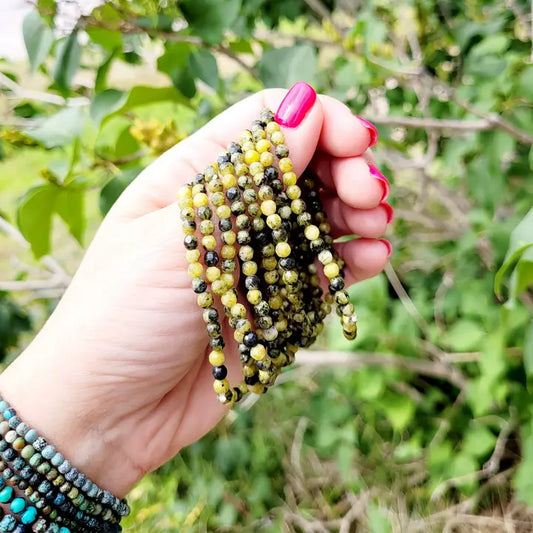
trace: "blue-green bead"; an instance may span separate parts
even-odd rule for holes
[[[46,459],[48,460],[52,459],[56,452],[55,447],[51,445],[47,445],[41,452],[42,456]]]
[[[26,434],[24,438],[29,444],[33,444],[37,439],[38,438],[38,434],[34,429],[30,429]]]
[[[52,457],[51,462],[53,466],[57,467],[63,463],[64,462],[64,458],[62,454],[58,452]]]
[[[16,413],[14,409],[12,408],[7,408],[2,412],[2,416],[3,416],[5,420],[9,421],[12,417],[16,415]]]
[[[31,524],[36,520],[37,516],[37,509],[34,507],[28,507],[21,517],[21,520],[23,524]]]
[[[63,526],[59,529],[59,533],[71,533],[69,528]]]
[[[0,478],[0,489],[3,489],[5,486],[5,481],[1,476]]]
[[[0,403],[0,412],[2,412],[8,408],[9,406],[9,405],[5,400],[1,400]]]
[[[30,429],[30,427],[26,424],[22,422],[17,426],[16,431],[19,436],[23,437],[27,434]]]
[[[33,467],[35,468],[39,466],[42,463],[43,459],[40,453],[35,453],[29,460],[29,464]]]
[[[10,508],[13,512],[18,514],[22,512],[26,507],[26,503],[24,499],[20,498],[16,497],[18,498],[14,498],[10,504]]]
[[[51,523],[46,531],[46,533],[59,533],[59,527],[57,524],[53,523]]]
[[[13,488],[8,486],[7,486],[0,491],[0,502],[2,503],[6,503],[10,501],[13,495]]]
[[[17,524],[16,520],[12,515],[6,514],[2,519],[0,522],[0,531],[5,532],[10,532],[14,530]]]

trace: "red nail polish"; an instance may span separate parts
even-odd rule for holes
[[[379,241],[383,243],[387,247],[388,253],[388,258],[392,254],[393,248],[391,243],[386,239],[379,239]]]
[[[394,219],[394,210],[392,206],[388,203],[383,201],[380,205],[385,209],[387,218],[387,224],[390,224]]]
[[[369,163],[368,165],[370,172],[375,178],[379,180],[383,190],[383,194],[380,203],[384,201],[389,195],[390,190],[390,186],[389,182],[385,176],[373,165]]]
[[[310,85],[304,82],[296,82],[289,91],[281,103],[276,113],[275,120],[281,125],[291,128],[297,127],[303,120],[316,101],[316,93]]]
[[[379,135],[378,131],[374,124],[359,116],[356,116],[363,126],[369,131],[370,139],[369,147],[373,146],[377,143]]]

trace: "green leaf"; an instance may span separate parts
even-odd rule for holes
[[[479,349],[479,345],[486,335],[486,331],[477,323],[469,319],[461,319],[453,324],[448,330],[445,337],[447,345],[453,350],[459,352],[465,352]]]
[[[52,220],[55,200],[59,192],[59,188],[52,185],[44,185],[29,189],[21,199],[17,211],[17,223],[20,230],[23,235],[30,244],[33,253],[37,258],[50,253],[50,240]]]
[[[184,0],[179,4],[192,32],[211,45],[221,43],[226,29],[230,29],[237,18],[239,14],[241,6],[241,0],[226,0],[222,2],[219,0]]]
[[[484,457],[493,450],[496,440],[496,436],[484,425],[474,425],[467,430],[465,435],[462,449],[465,454],[473,457],[480,458]]]
[[[95,80],[95,93],[99,93],[105,89],[107,82],[107,77],[111,66],[118,52],[117,48],[110,53],[102,64],[98,67]]]
[[[532,474],[533,468],[533,420],[530,420],[528,424],[524,424],[522,438],[522,451],[521,449],[522,461],[513,479],[513,484],[516,491],[517,500],[533,507],[533,478]]]
[[[381,510],[379,506],[374,503],[370,503],[368,507],[367,512],[369,527],[369,531],[372,533],[391,533],[392,530],[390,522],[383,510]]]
[[[63,147],[68,144],[81,135],[84,125],[84,114],[82,109],[77,106],[72,108],[66,108],[48,118],[36,128],[26,131],[26,134],[40,143],[47,148]]]
[[[112,114],[123,107],[128,97],[127,93],[114,89],[107,89],[95,95],[95,96],[91,102],[89,113],[92,120],[98,125],[100,124],[105,117]]]
[[[533,378],[533,320],[527,329],[524,344],[524,364],[525,370],[529,378]]]
[[[232,52],[239,54],[239,53],[254,54],[253,49],[249,40],[240,38],[231,41],[227,44]]]
[[[87,33],[92,42],[99,45],[106,50],[110,51],[114,51],[117,49],[121,50],[123,45],[122,34],[118,31],[106,29],[98,28],[87,29]]]
[[[71,85],[72,80],[80,65],[81,54],[81,50],[76,32],[72,32],[70,35],[59,41],[56,47],[56,63],[53,75],[54,80],[61,92],[67,93]]]
[[[200,79],[208,85],[217,90],[219,83],[218,69],[216,60],[212,53],[204,49],[200,49],[189,56],[190,71],[192,75]]]
[[[317,65],[316,49],[308,44],[301,44],[290,47],[279,48],[266,51],[258,63],[259,76],[266,87],[289,87],[298,81],[306,81],[312,84],[315,80]]]
[[[53,31],[44,21],[36,10],[31,10],[26,16],[23,21],[23,36],[30,64],[31,70],[34,71],[41,65],[47,57],[53,44],[54,38]]]
[[[134,168],[125,170],[110,180],[101,190],[99,201],[99,207],[102,214],[105,215],[110,209],[125,189],[137,176],[141,172],[142,168]]]
[[[416,407],[412,399],[407,396],[399,396],[395,394],[390,394],[382,399],[381,404],[387,416],[391,422],[393,427],[397,431],[401,431],[406,428],[406,427],[411,420],[415,412]]]
[[[84,199],[85,194],[83,189],[70,187],[68,188],[61,188],[59,195],[56,196],[55,210],[67,225],[72,236],[81,244],[83,244],[83,235],[85,230]]]
[[[192,74],[188,66],[174,69],[170,74],[170,77],[175,88],[179,90],[186,98],[191,98],[195,96],[196,92],[196,85]]]
[[[165,45],[165,53],[157,59],[158,70],[167,74],[170,78],[174,86],[187,98],[192,98],[196,93],[196,87],[193,75],[189,63],[189,57],[193,48],[188,43],[176,42]]]

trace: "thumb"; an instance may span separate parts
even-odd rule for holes
[[[180,186],[191,181],[195,174],[203,171],[208,164],[214,161],[220,153],[225,152],[229,143],[238,139],[240,132],[248,128],[253,120],[258,119],[260,110],[266,107],[275,112],[279,110],[277,118],[281,125],[296,174],[300,175],[309,163],[316,149],[323,123],[323,110],[321,104],[314,91],[309,85],[299,82],[288,92],[283,89],[270,89],[259,92],[237,103],[216,117],[195,133],[176,145],[165,153],[144,170],[141,174],[128,188],[113,208],[113,212],[121,216],[134,218],[167,206],[175,200],[177,191]]]

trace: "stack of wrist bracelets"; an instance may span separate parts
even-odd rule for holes
[[[354,340],[357,330],[354,309],[344,288],[344,263],[333,248],[333,241],[314,177],[307,170],[298,181],[282,132],[271,111],[264,109],[249,130],[242,132],[238,143],[231,143],[226,152],[177,193],[189,271],[210,339],[210,361],[214,378],[214,389],[220,402],[226,404],[238,401],[248,392],[262,394],[274,383],[282,368],[292,363],[298,348],[311,346],[322,329],[325,318],[334,303],[346,338]],[[240,353],[243,381],[231,387],[227,379],[222,322],[217,306],[227,317]],[[329,283],[329,293],[322,293],[320,274]],[[239,292],[246,296],[239,302]]]
[[[6,401],[0,399],[0,532],[33,533],[82,533],[99,532],[114,533],[122,530],[119,523],[121,518],[129,513],[129,507],[125,501],[100,488],[79,471],[52,445],[20,419]]]

